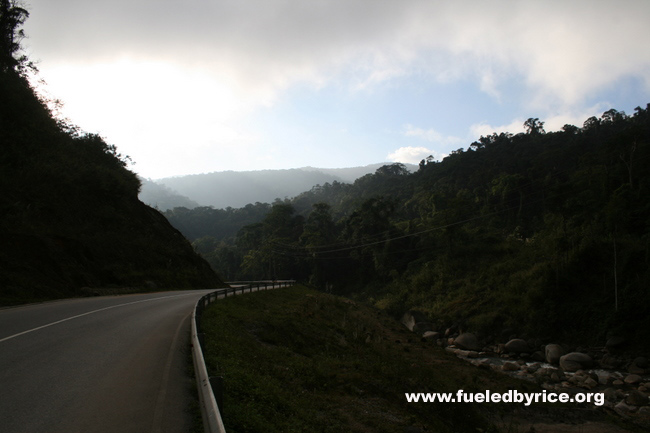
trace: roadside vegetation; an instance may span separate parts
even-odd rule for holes
[[[483,392],[487,389],[502,393],[514,388],[522,392],[540,391],[536,384],[516,380],[488,369],[479,369],[462,361],[433,344],[424,342],[380,310],[343,298],[299,286],[268,291],[222,299],[210,305],[202,315],[201,326],[206,335],[205,356],[210,375],[224,377],[222,416],[228,433],[257,432],[391,432],[411,431],[466,432],[514,431],[539,415],[552,423],[553,414],[564,422],[572,419],[571,406],[565,405],[531,407],[525,408],[510,404],[406,403],[405,392]],[[605,414],[594,411],[593,407],[580,410],[590,412],[593,420],[607,421]]]

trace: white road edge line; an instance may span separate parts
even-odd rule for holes
[[[147,299],[121,304],[115,305],[91,311],[63,319],[53,322],[34,328],[0,339],[0,343],[28,333],[29,333],[74,319],[78,318],[99,312],[123,306],[146,302],[157,300],[192,295],[189,293],[186,294],[172,295],[161,297]]]

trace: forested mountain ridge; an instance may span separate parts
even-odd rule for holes
[[[164,211],[179,207],[191,208],[201,206],[206,206],[221,209],[233,208],[258,203],[271,203],[278,199],[291,198],[317,185],[336,182],[350,183],[362,176],[373,172],[384,164],[372,164],[367,166],[331,169],[325,168],[306,167],[293,169],[245,171],[225,171],[165,178],[145,182],[140,197],[142,201]],[[417,166],[410,165],[411,170],[416,170]]]
[[[88,294],[104,288],[143,290],[170,288],[208,288],[223,285],[220,279],[203,259],[196,255],[189,243],[161,214],[137,200],[140,184],[136,175],[128,169],[128,158],[119,154],[115,146],[108,144],[98,135],[81,133],[78,128],[54,118],[45,101],[38,97],[26,77],[30,66],[26,58],[17,56],[20,26],[28,15],[26,10],[14,6],[12,2],[2,2],[0,45],[0,176],[0,304]]]
[[[291,275],[317,287],[366,299],[398,316],[412,307],[426,312],[443,326],[454,324],[485,336],[513,330],[517,333],[604,345],[607,335],[616,334],[648,350],[650,338],[650,266],[650,172],[646,169],[650,155],[650,106],[628,115],[613,109],[585,121],[581,128],[566,124],[562,131],[546,133],[539,118],[528,119],[523,134],[494,133],[458,150],[440,162],[424,159],[417,172],[411,174],[398,164],[383,167],[351,184],[330,183],[271,206],[263,220],[242,228],[234,239],[219,239],[196,231],[191,235],[195,246],[217,270],[231,278],[266,278]]]
[[[320,168],[308,166],[300,168],[301,170],[310,171],[318,171],[332,175],[338,178],[339,181],[349,183],[353,183],[355,180],[368,174],[372,174],[378,169],[385,165],[390,165],[390,163],[383,162],[385,163],[377,163],[364,166],[355,167],[333,168]],[[404,164],[409,171],[416,171],[419,166],[412,164]]]
[[[289,170],[267,170],[238,172],[234,171],[225,171],[165,178],[156,181],[187,197],[203,206],[209,206],[217,208],[242,207],[250,203],[263,202],[271,202],[277,198],[291,197],[317,184],[339,180],[335,177],[321,172],[306,171],[297,169]]]

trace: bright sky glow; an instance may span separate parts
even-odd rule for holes
[[[29,38],[22,43],[33,60],[37,60],[49,94],[65,102],[63,113],[85,131],[99,133],[137,163],[131,169],[148,178],[228,170],[252,170],[302,167],[348,167],[386,161],[417,163],[429,155],[439,158],[492,132],[521,132],[526,118],[540,117],[547,131],[558,130],[566,123],[581,126],[586,118],[613,108],[629,112],[650,102],[650,3],[646,0],[539,0],[466,1],[394,0],[116,0],[99,2],[84,0],[27,0],[31,15],[24,28]]]

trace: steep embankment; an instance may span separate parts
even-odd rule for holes
[[[138,201],[139,179],[126,168],[128,159],[97,135],[80,134],[78,129],[55,120],[46,106],[35,94],[24,78],[10,70],[0,73],[0,147],[0,304],[86,294],[89,288],[133,288],[144,289],[217,287],[223,283],[206,262],[195,254],[190,244],[158,212]]]

